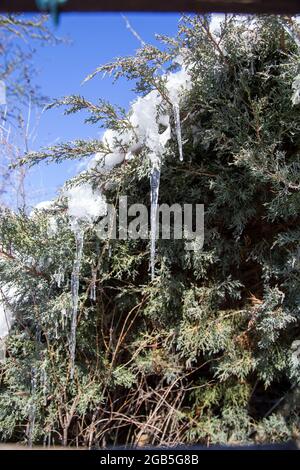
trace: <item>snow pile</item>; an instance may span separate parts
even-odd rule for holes
[[[124,133],[121,135],[110,129],[105,131],[103,136],[102,141],[107,149],[112,150],[106,154],[96,153],[94,157],[90,163],[88,167],[91,169],[97,166],[97,170],[104,173],[110,171],[114,167],[119,164],[123,162],[125,158],[125,153],[116,148],[116,138],[118,138],[119,146],[127,146],[129,137],[128,133]]]
[[[52,201],[46,200],[48,201],[43,201],[35,205],[33,209],[31,211],[29,215],[31,217],[33,217],[38,214],[38,212],[46,211],[50,210],[54,207],[54,203],[53,199]]]
[[[131,105],[128,118],[132,128],[122,132],[110,129],[105,132],[102,140],[106,148],[110,150],[108,153],[100,152],[96,154],[90,164],[90,168],[96,167],[98,171],[108,172],[117,165],[132,158],[143,148],[149,149],[149,158],[156,163],[164,153],[167,144],[171,137],[171,130],[170,117],[173,113],[175,125],[175,131],[178,143],[180,159],[184,159],[183,158],[180,119],[180,99],[184,91],[191,88],[191,80],[188,71],[184,65],[182,57],[178,57],[175,61],[181,65],[181,69],[177,72],[164,75],[166,82],[165,86],[166,90],[166,96],[161,94],[158,90],[153,90],[143,97],[137,98]],[[161,131],[161,127],[165,128]]]
[[[174,112],[175,130],[178,138],[180,131],[179,127],[180,125],[179,111],[180,99],[183,91],[190,89],[191,85],[190,77],[187,70],[183,65],[182,57],[175,59],[183,67],[177,72],[165,75],[168,104],[172,104],[172,109],[166,111],[166,104],[165,99],[157,90],[153,90],[145,96],[134,101],[131,107],[130,114],[130,122],[135,129],[138,141],[141,145],[146,146],[155,154],[159,154],[163,153],[166,145],[171,138],[170,111]],[[159,132],[160,125],[165,127],[165,131]],[[178,140],[179,151],[182,152],[181,145]]]
[[[43,201],[37,204],[34,209],[36,211],[44,210],[48,210],[52,208],[53,206],[53,201],[49,200],[51,201]]]
[[[100,191],[94,191],[89,184],[85,183],[84,185],[78,186],[73,187],[67,190],[64,194],[67,198],[68,202],[68,215],[72,218],[78,221],[83,221],[91,223],[100,216],[106,214],[107,210],[107,206],[105,198]]]

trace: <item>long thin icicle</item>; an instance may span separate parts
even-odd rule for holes
[[[61,326],[63,330],[66,328],[67,323],[68,313],[66,309],[64,307],[61,311]]]
[[[76,348],[76,341],[77,319],[79,296],[79,280],[83,248],[84,238],[84,232],[82,228],[76,220],[72,224],[72,228],[75,238],[76,246],[76,250],[72,273],[71,278],[71,296],[72,300],[71,321],[71,329],[70,333],[69,344],[71,360],[71,369],[70,373],[71,379],[73,379],[74,373],[75,356]]]
[[[64,272],[62,268],[61,266],[56,273],[55,271],[54,278],[57,284],[57,286],[59,289],[64,281]]]
[[[31,400],[29,412],[28,433],[27,432],[28,440],[28,447],[32,447],[34,436],[35,425],[36,415],[36,406],[35,402],[36,398],[36,385],[37,387],[36,378],[36,371],[34,367],[33,367],[31,371]]]
[[[174,101],[172,105],[173,105],[173,110],[175,126],[175,130],[177,139],[179,154],[180,161],[183,161],[183,155],[182,138],[181,129],[180,114],[180,110],[178,102]]]
[[[96,301],[96,290],[97,272],[97,268],[92,268],[92,280],[90,288],[90,300],[95,301]]]
[[[151,203],[151,239],[150,258],[151,276],[152,281],[155,276],[155,267],[156,245],[157,216],[158,202],[160,179],[160,162],[156,158],[152,163],[152,169],[150,179]]]

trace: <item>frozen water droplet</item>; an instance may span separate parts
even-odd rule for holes
[[[156,161],[153,164],[150,179],[151,203],[151,241],[150,256],[151,278],[153,280],[155,276],[155,268],[156,246],[156,242],[157,220],[157,214],[158,202],[160,179],[160,163]]]
[[[54,278],[57,284],[57,285],[59,289],[64,281],[64,272],[61,266],[55,273],[54,276]]]
[[[61,321],[62,329],[64,330],[66,326],[67,317],[67,313],[66,309],[63,308],[61,311]]]
[[[69,344],[71,360],[71,369],[70,373],[71,379],[73,379],[74,373],[74,369],[76,346],[77,315],[78,311],[79,293],[79,278],[81,266],[82,257],[84,240],[84,233],[83,229],[78,222],[74,220],[71,226],[75,237],[76,248],[75,257],[73,265],[73,270],[71,276],[71,298],[72,302],[71,317],[71,328],[69,340]]]
[[[90,290],[90,300],[95,301],[96,301],[96,286],[97,274],[97,270],[98,269],[94,268],[92,270],[92,280]]]

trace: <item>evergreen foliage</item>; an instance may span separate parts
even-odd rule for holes
[[[93,75],[104,72],[134,81],[136,93],[143,95],[156,88],[165,99],[164,106],[170,107],[162,70],[177,70],[174,58],[181,54],[191,76],[192,87],[183,94],[180,111],[185,161],[179,162],[175,132],[162,160],[159,202],[164,203],[203,203],[205,207],[205,242],[202,251],[186,251],[183,240],[157,240],[156,277],[152,282],[149,275],[149,242],[145,240],[98,240],[93,225],[86,231],[80,279],[80,300],[77,327],[76,365],[74,379],[70,379],[71,371],[69,345],[71,293],[70,282],[75,249],[74,235],[70,229],[65,199],[62,194],[50,209],[37,211],[32,216],[2,211],[0,223],[1,245],[1,287],[13,286],[16,291],[12,306],[16,320],[7,340],[7,359],[1,364],[0,431],[2,439],[60,442],[72,445],[157,444],[172,445],[182,443],[236,443],[282,441],[299,435],[299,407],[300,355],[299,351],[300,279],[299,239],[300,179],[300,105],[291,102],[300,65],[300,55],[297,43],[284,29],[287,20],[280,17],[226,18],[217,34],[210,31],[208,17],[183,17],[176,38],[161,37],[162,49],[147,45],[140,48],[135,56],[100,67]],[[107,201],[117,205],[119,195],[128,195],[128,203],[149,204],[149,161],[146,148],[140,148],[135,157],[105,173],[91,167],[68,184],[73,185],[85,181],[104,191]],[[81,97],[71,96],[53,104],[66,106],[66,112],[87,111],[89,122],[123,132],[130,124],[124,111],[103,101],[93,104]],[[42,160],[55,161],[109,151],[101,141],[64,143],[26,156],[20,163],[35,164]],[[96,301],[90,299],[92,272],[97,269]],[[64,281],[57,283],[57,273],[64,270]]]

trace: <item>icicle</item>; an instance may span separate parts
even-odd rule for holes
[[[55,272],[54,275],[54,279],[58,287],[60,288],[60,276],[59,272]]]
[[[59,271],[60,276],[59,281],[59,287],[61,287],[61,284],[64,282],[65,276],[63,268],[60,268],[60,273]]]
[[[97,274],[97,270],[98,269],[94,268],[92,270],[92,280],[90,290],[90,300],[95,301],[96,301],[96,286]]]
[[[55,321],[55,338],[57,341],[58,337],[58,323],[56,319]]]
[[[84,232],[77,221],[73,221],[73,222],[71,227],[73,231],[75,237],[76,247],[76,251],[71,278],[71,296],[72,300],[71,321],[71,329],[70,333],[69,344],[71,360],[71,369],[70,373],[71,379],[73,379],[74,373],[75,354],[76,348],[76,339],[77,319],[79,296],[79,277],[80,273],[82,256],[84,239]]]
[[[28,446],[32,448],[34,431],[35,426],[36,412],[35,400],[36,392],[36,373],[35,368],[32,368],[31,375],[31,401],[29,411],[29,418],[27,435],[28,437]]]
[[[54,278],[57,284],[58,288],[60,288],[62,283],[64,282],[64,272],[62,268],[60,267],[56,273],[55,271]]]
[[[62,329],[65,329],[66,325],[67,313],[66,309],[62,309],[61,312],[61,321]]]
[[[177,139],[179,154],[180,161],[183,161],[183,157],[182,140],[181,129],[180,114],[180,110],[179,105],[177,101],[175,101],[171,104],[173,105],[173,110],[175,125],[175,130]]]
[[[156,157],[152,162],[152,169],[150,179],[151,201],[151,239],[150,258],[151,276],[152,281],[155,276],[155,266],[156,244],[157,217],[158,199],[159,194],[160,174],[160,162]]]

